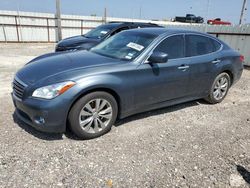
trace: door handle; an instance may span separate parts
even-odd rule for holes
[[[215,64],[220,63],[222,61],[219,59],[215,59],[217,60],[213,60],[212,63]]]
[[[189,68],[189,66],[187,65],[182,65],[177,68],[180,70],[185,70]]]

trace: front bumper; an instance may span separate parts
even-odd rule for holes
[[[19,100],[12,92],[12,99],[16,109],[15,112],[18,118],[27,124],[31,126],[40,131],[46,132],[57,133],[61,133],[65,132],[66,128],[67,117],[68,109],[68,103],[63,101],[64,102],[55,100],[54,101],[50,100],[43,100],[31,98],[26,99],[23,101]]]

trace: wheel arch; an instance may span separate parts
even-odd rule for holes
[[[100,91],[98,92],[104,92],[108,93],[114,97],[117,103],[118,110],[118,114],[117,117],[119,118],[121,110],[121,99],[117,92],[112,89],[111,89],[107,87],[96,87],[98,88],[93,88],[80,92],[80,94],[74,99],[69,108],[67,114],[66,121],[68,121],[68,116],[70,112],[70,111],[76,102],[81,98],[86,95],[90,93],[96,92]],[[67,123],[66,126],[67,128]]]
[[[234,80],[233,70],[232,72],[230,69],[226,69],[222,71],[221,70],[220,74],[223,73],[227,73],[230,77],[230,86],[233,84]]]

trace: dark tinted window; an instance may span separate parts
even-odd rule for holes
[[[216,41],[210,38],[202,36],[196,35],[186,35],[186,55],[187,57],[194,56],[202,55],[211,53],[216,51],[219,50],[220,46],[220,44]]]
[[[221,44],[215,40],[211,39],[209,40],[211,40],[214,47],[214,51],[218,51],[221,47]]]
[[[130,28],[126,26],[127,27],[123,27],[116,30],[112,33],[111,34],[110,36],[112,36],[124,30],[128,30]]]
[[[169,37],[164,40],[156,47],[154,51],[156,51],[163,52],[168,54],[168,58],[170,59],[183,58],[184,56],[184,42],[183,35],[179,35],[175,36]]]

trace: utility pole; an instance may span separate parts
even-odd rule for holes
[[[60,0],[56,0],[56,13],[57,27],[57,31],[58,41],[62,40],[62,35],[61,20],[61,13]]]
[[[247,0],[243,0],[243,4],[241,12],[239,24],[241,25],[244,17],[244,13],[247,8],[246,9]]]
[[[140,6],[139,15],[139,19],[141,19],[142,15],[142,6]]]
[[[209,17],[210,5],[210,0],[207,0],[207,9],[206,18],[208,21]],[[207,28],[208,24],[205,24],[205,32],[208,32]],[[205,19],[204,21],[206,22]]]
[[[107,23],[107,8],[105,6],[104,11],[104,23]]]

